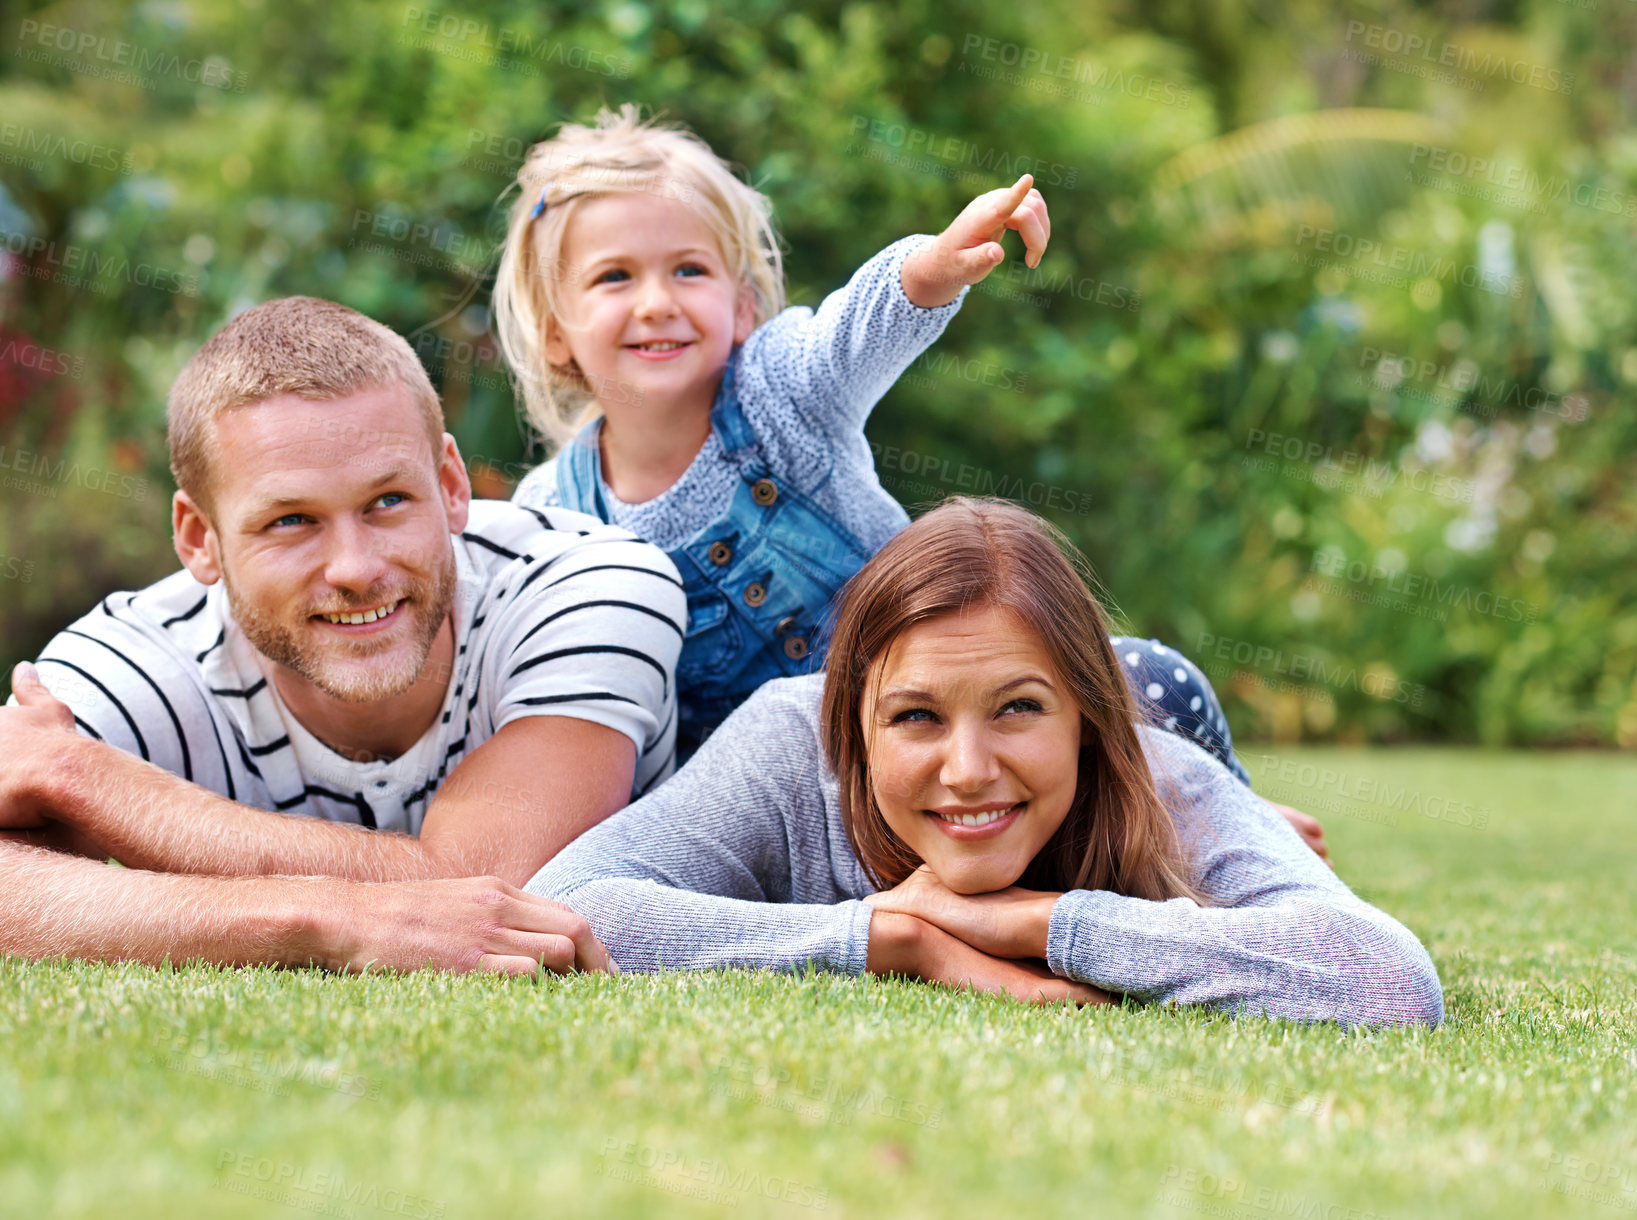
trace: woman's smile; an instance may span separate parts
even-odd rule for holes
[[[927,814],[943,833],[958,842],[977,842],[997,837],[1016,823],[1026,810],[1027,802],[1008,803],[999,802],[972,807],[950,806],[927,810]]]

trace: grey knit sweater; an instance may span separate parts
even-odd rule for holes
[[[574,841],[527,884],[528,891],[564,902],[584,916],[624,970],[734,966],[794,969],[807,965],[853,974],[865,971],[871,908],[860,900],[874,890],[853,853],[840,820],[836,782],[825,760],[818,726],[823,674],[768,682],[732,715],[674,778]],[[1439,977],[1425,949],[1405,926],[1356,897],[1303,843],[1288,823],[1203,750],[1164,730],[1139,726],[1144,749],[1191,866],[1190,881],[1214,904],[1204,908],[1185,898],[1158,902],[1101,891],[1071,891],[1058,900],[1050,918],[1047,961],[1053,972],[1143,1001],[1201,1004],[1244,1013],[1367,1024],[1436,1023],[1444,1016]]]

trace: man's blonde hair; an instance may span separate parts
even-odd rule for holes
[[[784,306],[782,258],[771,218],[770,200],[743,181],[696,134],[640,119],[637,107],[626,103],[618,111],[600,110],[591,126],[565,123],[554,137],[533,146],[519,171],[493,297],[494,326],[528,416],[553,450],[566,443],[599,412],[597,392],[619,393],[619,387],[593,387],[576,366],[554,367],[545,356],[545,326],[561,303],[566,270],[561,255],[566,228],[583,200],[618,193],[651,193],[687,206],[707,224],[720,245],[729,275],[751,296],[754,321],[759,327]]]
[[[408,343],[391,329],[345,306],[310,297],[298,296],[272,300],[240,314],[209,339],[189,361],[172,386],[166,409],[171,470],[179,488],[209,511],[210,464],[215,450],[214,418],[222,412],[288,394],[314,401],[336,400],[370,388],[397,385],[406,389],[422,417],[434,462],[441,451],[444,426],[441,405],[425,371]]]

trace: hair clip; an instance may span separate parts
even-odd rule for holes
[[[538,218],[544,211],[546,207],[546,196],[554,183],[548,181],[542,189],[539,199],[532,209],[529,217],[530,221]]]

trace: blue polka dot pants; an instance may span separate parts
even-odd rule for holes
[[[1155,640],[1117,636],[1110,639],[1141,714],[1151,724],[1186,737],[1217,757],[1240,781],[1250,786],[1249,777],[1234,755],[1230,730],[1218,699],[1207,677],[1187,657]]]

